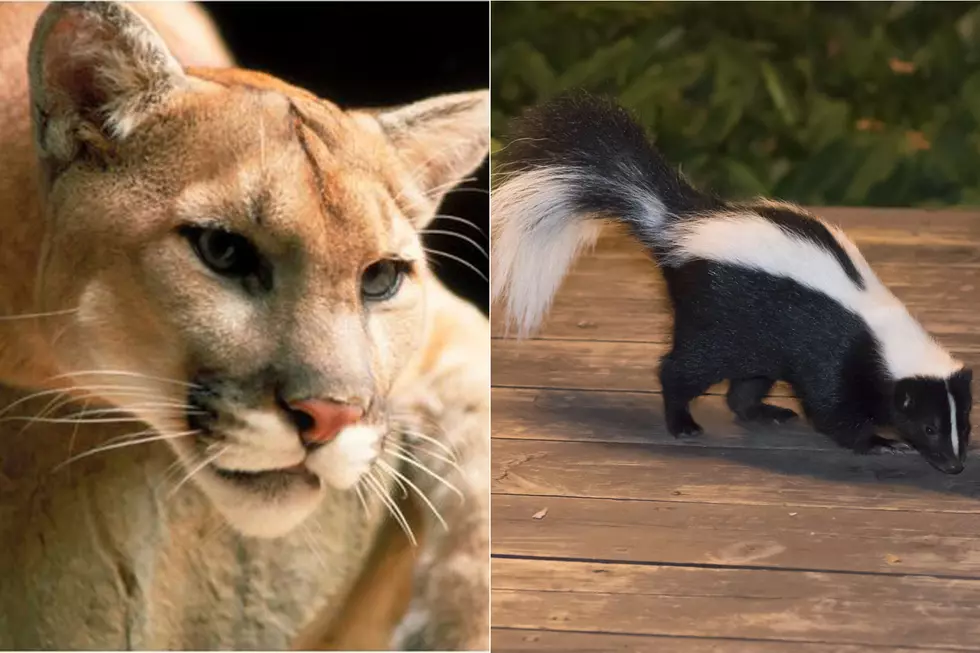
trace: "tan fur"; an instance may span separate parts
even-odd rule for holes
[[[230,68],[230,57],[200,8],[175,3],[134,5],[155,30],[120,5],[0,5],[0,357],[1,407],[18,403],[0,413],[0,548],[0,648],[258,648],[376,646],[470,650],[489,648],[488,510],[489,336],[486,318],[445,290],[427,268],[418,235],[449,188],[482,160],[488,145],[485,92],[445,96],[390,110],[347,111],[264,74]],[[186,429],[187,385],[219,373],[220,411],[243,435],[222,439],[215,464],[290,466],[301,453],[268,384],[297,397],[315,396],[366,402],[370,427],[389,432],[376,465],[391,465],[419,488],[450,525],[445,531],[418,499],[405,504],[420,546],[412,548],[375,496],[366,515],[354,491],[322,481],[316,492],[298,481],[269,499],[238,489],[198,462],[213,450],[183,437],[100,453],[58,469],[65,457],[148,426],[163,434]],[[273,264],[273,286],[247,293],[206,270],[176,227],[205,220],[247,236]],[[413,261],[413,270],[394,299],[375,304],[359,298],[363,268],[389,256]],[[131,423],[86,425],[22,420],[40,415],[62,420],[93,407],[109,409],[103,416]],[[463,504],[441,483],[398,458],[406,446],[430,469],[463,492]],[[458,469],[433,444],[412,434],[427,434],[455,451]],[[379,476],[375,489],[397,497],[395,481]],[[327,447],[306,457],[311,470],[329,454]],[[364,608],[385,605],[384,615]]]

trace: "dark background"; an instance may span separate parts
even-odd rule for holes
[[[267,72],[342,106],[388,105],[412,102],[436,94],[486,88],[489,84],[489,4],[481,2],[381,3],[203,2],[215,20],[240,67]],[[438,219],[427,227],[468,236],[486,250],[489,219],[488,168],[486,162],[471,181],[449,194],[438,212],[467,219],[474,226]],[[429,255],[434,269],[450,288],[488,312],[488,283],[468,267],[444,256]],[[459,237],[427,236],[425,246],[463,259],[489,277],[489,263],[482,253]]]

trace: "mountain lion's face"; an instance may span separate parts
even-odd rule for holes
[[[488,144],[484,93],[448,96],[381,113],[347,112],[269,78],[240,71],[182,71],[148,26],[120,5],[95,5],[80,8],[52,6],[40,20],[32,47],[32,96],[49,222],[38,291],[43,310],[78,309],[51,335],[64,376],[81,394],[131,411],[164,435],[194,479],[238,529],[255,535],[278,535],[291,529],[318,506],[326,488],[349,489],[370,470],[391,428],[387,398],[396,379],[426,338],[425,286],[428,274],[418,231],[431,219],[444,192],[483,160]]]

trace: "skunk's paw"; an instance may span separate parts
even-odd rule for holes
[[[913,448],[904,442],[888,439],[875,435],[867,439],[864,444],[856,448],[855,451],[860,454],[873,455],[903,455],[908,453],[915,452]]]
[[[888,441],[888,445],[879,447],[878,453],[895,455],[896,454],[908,454],[915,453],[915,450],[909,445],[903,442],[897,441]]]
[[[675,438],[690,437],[698,436],[703,433],[703,429],[697,424],[689,413],[685,413],[674,415],[667,418],[667,427],[670,434]]]
[[[792,420],[798,418],[798,414],[794,411],[790,409],[762,403],[755,407],[745,421],[782,424]]]

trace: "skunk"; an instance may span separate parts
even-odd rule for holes
[[[788,381],[815,429],[859,454],[913,447],[935,468],[950,475],[963,471],[970,434],[972,372],[935,341],[877,277],[852,241],[840,230],[794,205],[764,200],[742,203],[728,202],[695,189],[663,159],[628,112],[610,101],[579,92],[531,109],[515,121],[512,141],[498,154],[498,182],[491,195],[493,243],[492,291],[523,338],[540,324],[570,264],[582,249],[595,244],[603,220],[621,221],[648,250],[663,272],[674,312],[673,347],[662,359],[659,370],[667,429],[675,438],[702,432],[689,411],[689,403],[713,385],[728,380],[727,404],[739,420],[782,422],[797,416],[794,411],[763,403],[775,381]],[[877,427],[893,427],[901,440],[897,443],[877,435]]]

